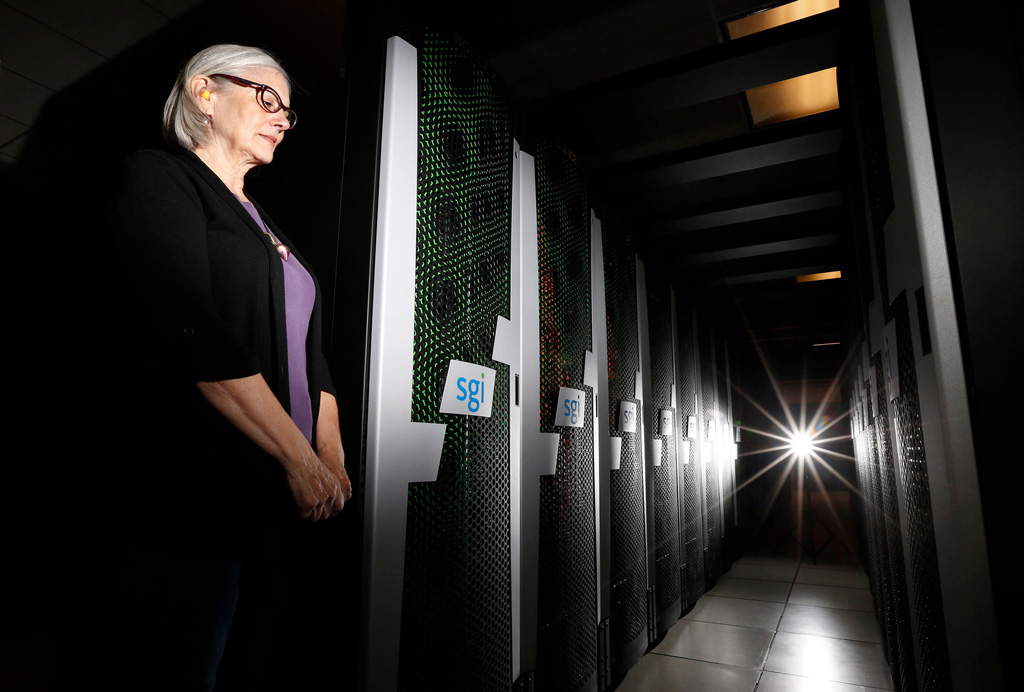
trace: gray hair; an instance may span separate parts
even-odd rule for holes
[[[218,73],[235,74],[242,69],[255,67],[272,68],[280,72],[291,88],[291,80],[275,56],[260,48],[230,44],[219,44],[208,47],[192,57],[178,75],[173,88],[165,103],[162,129],[165,140],[172,146],[176,144],[188,150],[193,150],[207,143],[209,138],[206,116],[194,99],[190,89],[191,80],[198,75],[209,75]]]

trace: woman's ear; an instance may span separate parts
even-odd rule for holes
[[[190,81],[190,92],[196,100],[202,110],[209,115],[209,109],[204,106],[203,101],[210,102],[213,93],[212,88],[212,81],[209,77],[202,75],[197,75]]]

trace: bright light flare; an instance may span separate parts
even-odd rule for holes
[[[790,450],[799,460],[805,460],[809,458],[812,452],[817,451],[810,435],[805,432],[798,432],[791,437],[789,445]]]
[[[785,423],[775,416],[741,387],[734,386],[734,391],[740,395],[772,424],[773,430],[761,430],[745,425],[739,426],[742,430],[777,442],[763,447],[759,446],[740,453],[738,457],[749,457],[764,454],[779,453],[774,459],[734,489],[736,494],[773,469],[777,469],[777,476],[760,520],[761,525],[767,520],[771,508],[787,483],[794,479],[796,486],[797,516],[803,517],[805,487],[819,491],[839,532],[837,539],[845,546],[851,545],[824,483],[819,468],[823,469],[856,496],[862,496],[860,490],[833,467],[825,458],[854,461],[853,457],[828,448],[833,443],[849,440],[850,435],[825,434],[851,415],[849,411],[836,414],[826,414],[826,408],[840,386],[840,382],[855,354],[853,349],[848,351],[844,362],[813,413],[807,409],[806,377],[802,382],[798,420],[791,410],[790,405],[770,367],[763,351],[755,340],[755,349],[778,401]],[[803,520],[797,523],[797,541],[803,546]]]

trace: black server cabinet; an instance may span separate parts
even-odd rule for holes
[[[487,71],[456,34],[427,29],[417,39],[418,47],[399,37],[388,39],[385,66],[368,397],[366,456],[362,689],[508,690],[511,684],[513,647],[510,366],[495,359],[496,331],[510,311],[512,148],[508,107]],[[465,411],[454,412],[443,402],[460,362],[474,371],[461,381]],[[491,406],[489,417],[480,412],[483,400]]]
[[[436,480],[409,485],[399,672],[399,689],[506,690],[511,676],[509,412],[507,406],[495,406],[490,418],[438,413],[450,360],[486,365],[498,371],[495,383],[483,383],[483,393],[499,403],[508,401],[508,366],[491,360],[497,317],[509,317],[511,174],[512,157],[508,107],[491,78],[456,39],[456,34],[428,29],[422,34],[418,71],[420,104],[416,231],[415,322],[413,364],[412,421],[446,424],[444,445]],[[437,661],[458,662],[445,666],[447,674],[437,675]]]
[[[678,350],[677,399],[679,407],[680,437],[679,444],[683,493],[684,575],[684,587],[687,605],[691,605],[705,593],[705,570],[704,565],[706,537],[706,500],[703,488],[703,462],[700,452],[700,422],[702,418],[698,359],[696,337],[696,320],[691,307],[679,305],[677,309]]]
[[[555,427],[555,420],[565,402],[558,397],[562,386],[584,391],[587,353],[593,351],[592,337],[590,256],[591,220],[584,180],[574,160],[552,143],[543,139],[537,144],[536,167],[537,252],[539,301],[539,421],[524,421],[524,426],[539,424],[541,432],[558,435],[557,458],[553,475],[540,476],[537,617],[536,690],[566,692],[596,689],[598,657],[597,636],[597,575],[595,493],[594,395],[586,395],[581,427]]]
[[[624,672],[642,655],[648,644],[648,611],[647,538],[643,444],[639,424],[632,433],[623,430],[623,404],[633,404],[635,413],[639,415],[642,402],[637,398],[641,365],[637,307],[637,281],[635,252],[632,234],[627,221],[618,215],[609,213],[603,220],[606,301],[608,332],[609,419],[612,438],[612,463],[610,475],[611,527],[611,647],[614,669],[619,673]]]
[[[681,466],[678,460],[676,440],[678,432],[675,322],[673,312],[673,295],[668,285],[648,278],[647,301],[651,358],[651,391],[646,393],[652,409],[653,473],[654,500],[652,518],[654,526],[656,632],[657,637],[665,633],[675,622],[682,612],[683,596],[681,546],[681,510],[685,511],[681,503],[679,476]]]

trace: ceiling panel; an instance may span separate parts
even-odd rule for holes
[[[0,4],[0,45],[4,45],[3,66],[8,70],[48,88],[57,91],[71,84],[104,62],[103,56],[17,10],[6,5]]]
[[[90,0],[86,2],[69,2],[65,0],[3,0],[8,4],[28,16],[107,58],[111,58],[159,28],[167,21],[167,17],[149,5],[139,0]]]
[[[46,101],[53,95],[55,91],[12,72],[0,65],[0,114],[25,125],[31,125],[41,112]]]

